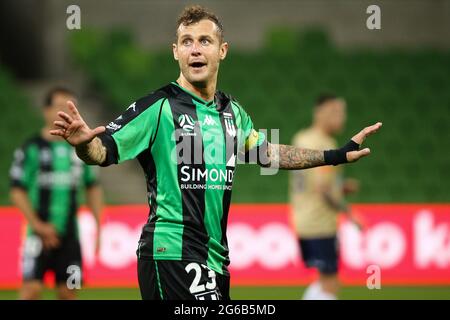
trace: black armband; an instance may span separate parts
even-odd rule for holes
[[[328,165],[337,165],[348,162],[347,160],[346,153],[351,151],[355,151],[359,150],[359,144],[358,144],[352,140],[350,140],[345,146],[339,149],[329,150],[324,151],[324,156],[325,164]]]

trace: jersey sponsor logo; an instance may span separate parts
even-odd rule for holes
[[[191,116],[186,114],[183,114],[179,116],[178,121],[180,126],[184,131],[191,132],[194,130],[195,122]]]
[[[113,122],[111,122],[105,127],[108,129],[113,130],[111,131],[116,131],[120,129],[122,126],[117,124]]]
[[[183,182],[180,187],[183,189],[206,189],[229,190],[232,188],[231,183],[233,179],[234,171],[233,169],[229,169],[223,170],[214,168],[210,169],[206,168],[206,169],[195,168],[188,166],[183,166],[181,169],[181,182]],[[208,185],[208,182],[216,183],[214,184]],[[203,181],[207,183],[198,183]],[[224,185],[228,183],[231,185]]]
[[[44,187],[48,188],[57,186],[60,187],[69,187],[71,186],[76,187],[80,185],[80,177],[83,169],[79,168],[74,168],[73,172],[40,172],[38,178],[38,184],[40,187]]]
[[[46,148],[43,148],[40,153],[40,160],[42,164],[50,164],[51,160],[52,162],[52,157],[50,149]]]
[[[60,158],[64,158],[68,156],[68,154],[69,150],[64,146],[57,146],[55,149],[55,151],[56,157]]]
[[[203,123],[204,127],[206,125],[216,125],[216,123],[214,119],[209,115],[206,115],[205,119],[204,119]]]

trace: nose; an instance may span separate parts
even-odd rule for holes
[[[192,55],[197,56],[201,54],[200,49],[200,43],[196,41],[195,40],[191,48],[191,53]]]

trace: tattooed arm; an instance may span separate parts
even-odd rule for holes
[[[272,166],[276,166],[281,169],[293,170],[300,169],[305,169],[325,165],[324,155],[324,151],[300,148],[289,145],[275,144],[268,144],[268,152],[269,164]]]
[[[288,145],[274,144],[268,143],[267,152],[268,161],[265,161],[266,164],[261,166],[292,170],[304,169],[333,164],[334,165],[347,162],[354,162],[361,158],[370,154],[370,149],[366,148],[359,151],[359,147],[365,139],[368,136],[374,133],[383,125],[379,122],[371,126],[365,128],[355,135],[347,145],[340,149],[327,151],[307,149]]]

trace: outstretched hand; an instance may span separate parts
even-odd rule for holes
[[[55,121],[54,124],[58,129],[50,130],[50,134],[63,137],[65,140],[73,146],[76,146],[86,144],[93,140],[97,135],[105,131],[107,129],[103,126],[99,126],[94,129],[90,129],[86,123],[81,116],[73,102],[69,100],[67,101],[67,105],[70,111],[70,115],[59,110],[58,115],[62,120]]]
[[[369,126],[360,131],[359,133],[352,137],[351,141],[352,140],[358,144],[361,145],[367,137],[377,132],[382,125],[382,124],[383,123],[379,122],[371,126]],[[347,152],[346,155],[348,163],[349,162],[354,162],[365,156],[366,156],[370,154],[370,150],[369,148],[365,148],[360,150]]]

